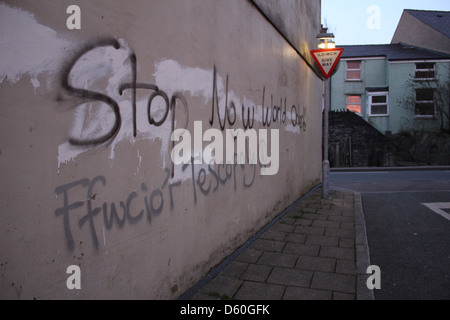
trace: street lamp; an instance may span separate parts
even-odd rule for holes
[[[322,27],[321,33],[319,33],[316,37],[318,44],[318,48],[321,49],[332,49],[336,48],[336,45],[334,41],[335,37],[333,33],[328,33],[328,28],[324,28]]]
[[[323,199],[329,199],[330,171],[330,165],[328,156],[329,134],[329,127],[330,95],[330,79],[326,78],[324,82],[325,91],[324,94],[324,99],[323,140],[323,195],[322,194]],[[321,32],[316,37],[319,49],[332,49],[336,48],[334,40],[335,39],[334,34],[327,32],[329,28],[322,28]]]

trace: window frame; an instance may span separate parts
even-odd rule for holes
[[[346,69],[345,80],[348,81],[362,81],[362,60],[346,60]],[[348,77],[349,70],[351,72],[359,71],[359,78],[357,79],[352,79]],[[349,68],[349,63],[353,63],[351,62],[359,62],[359,68],[355,69],[351,68]]]
[[[369,92],[368,95],[368,113],[369,117],[386,117],[390,115],[389,96],[389,92],[387,91],[382,91],[378,92]],[[386,105],[386,113],[382,114],[376,114],[372,113],[372,107],[375,106],[383,106]],[[373,101],[373,97],[375,96],[382,96],[386,97],[386,102],[384,103],[374,103]]]
[[[437,109],[436,107],[435,90],[430,88],[418,88],[416,89],[415,90],[415,105],[414,103],[415,111],[415,117],[421,119],[432,119],[436,118]],[[419,103],[424,104],[428,104],[433,105],[433,114],[431,115],[423,115],[417,114],[417,104]],[[419,89],[423,91],[428,90],[432,92],[433,94],[433,100],[418,100],[417,97]]]
[[[434,62],[416,62],[415,65],[415,69],[414,80],[424,81],[429,80],[436,80],[436,63]],[[418,73],[420,73],[420,72],[424,73],[428,72],[432,72],[433,73],[433,77],[418,77]],[[428,64],[433,65],[433,68],[424,68],[420,69],[417,67],[422,64]]]
[[[355,113],[356,114],[361,116],[362,114],[362,96],[357,94],[349,94],[347,95],[346,96],[346,111]],[[359,106],[360,112],[355,112],[348,109],[349,104],[350,105]],[[360,101],[359,100],[359,104],[351,103],[349,101],[349,97],[358,97]]]

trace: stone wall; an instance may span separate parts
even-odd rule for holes
[[[392,157],[394,149],[391,139],[387,138],[358,115],[351,112],[330,112],[329,158],[331,167],[339,168],[340,167],[376,167],[389,166],[393,165],[393,159]]]
[[[330,163],[331,167],[337,168],[344,167],[375,167],[398,166],[445,166],[450,165],[450,135],[442,132],[440,133],[423,131],[409,132],[404,132],[390,136],[385,136],[356,114],[349,112],[330,112],[330,121],[329,152]]]
[[[404,132],[393,136],[393,140],[396,146],[396,164],[401,166],[416,165],[432,165],[430,166],[450,165],[450,135],[445,133],[427,132],[420,131],[418,132]]]

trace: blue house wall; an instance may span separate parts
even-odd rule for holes
[[[449,128],[448,114],[449,108],[448,98],[443,105],[437,106],[434,117],[417,117],[415,111],[416,88],[437,88],[439,83],[449,86],[450,78],[450,59],[419,59],[391,60],[386,56],[345,57],[345,51],[344,56],[336,73],[331,79],[331,98],[330,105],[332,111],[347,110],[347,95],[361,96],[361,111],[359,115],[382,133],[390,132],[394,134],[406,131],[440,131],[442,123],[445,128]],[[382,115],[374,115],[369,112],[369,97],[375,92],[387,92],[388,112]],[[435,80],[414,80],[416,69],[416,63],[428,62],[435,63]],[[352,80],[346,79],[347,69],[347,63],[361,60],[361,80]],[[440,108],[446,111],[447,115],[439,113]],[[388,45],[383,47],[391,49]]]
[[[415,69],[417,61],[400,62],[394,61],[390,63],[390,101],[392,106],[390,115],[392,127],[391,131],[394,133],[405,131],[440,131],[442,123],[444,128],[449,129],[449,120],[448,116],[449,108],[449,100],[450,94],[449,90],[450,80],[450,62],[446,61],[433,61],[436,65],[436,75],[435,80],[414,80]],[[434,117],[418,117],[415,113],[415,103],[414,105],[415,90],[420,88],[433,88],[441,91],[440,94],[448,95],[446,99],[436,99],[436,112]],[[440,113],[441,107],[447,115]],[[439,93],[435,93],[436,98]],[[443,89],[446,85],[447,89]]]

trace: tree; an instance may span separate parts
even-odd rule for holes
[[[415,120],[424,120],[416,122],[420,130],[415,131],[425,131],[430,130],[430,122],[425,120],[434,119],[438,122],[438,126],[441,132],[450,133],[450,68],[439,65],[442,69],[440,73],[443,77],[436,76],[437,72],[436,67],[434,63],[418,63],[416,66],[416,73],[407,80],[404,86],[405,92],[409,92],[403,98],[396,100],[400,106],[409,111],[414,110]],[[405,121],[410,122],[411,118],[407,117]]]

